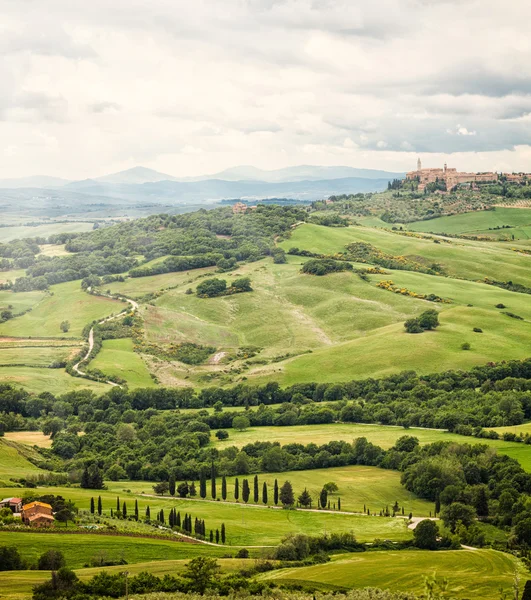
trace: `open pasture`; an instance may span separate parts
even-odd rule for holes
[[[45,298],[45,292],[37,291],[15,293],[8,290],[0,290],[0,310],[11,310],[15,315],[33,307]],[[0,283],[2,282],[2,278],[6,272],[0,274]]]
[[[144,387],[152,387],[155,385],[141,357],[133,349],[133,341],[129,338],[121,339],[107,340],[103,341],[102,348],[95,359],[90,362],[89,369],[99,369],[106,374],[118,376],[126,380],[129,388]]]
[[[52,439],[40,431],[13,431],[5,433],[5,440],[11,441],[29,446],[36,446],[44,448],[48,448],[51,447]]]
[[[305,224],[295,228],[290,239],[279,244],[286,250],[292,247],[309,250],[313,252],[329,254],[344,251],[346,245],[353,242],[368,242],[380,250],[394,256],[403,256],[416,260],[420,257],[425,261],[441,264],[449,276],[465,278],[476,281],[488,277],[502,281],[508,279],[508,272],[511,280],[525,285],[531,277],[531,262],[530,257],[513,252],[508,245],[487,243],[460,239],[438,244],[429,239],[405,236],[391,231],[361,227],[332,228],[309,224]]]
[[[26,458],[30,456],[40,459],[34,450],[26,447],[22,447],[18,442],[8,438],[0,438],[0,481],[6,484],[10,478],[15,477],[19,478],[29,474],[34,475],[44,472]],[[3,490],[3,495],[0,493],[3,498],[10,495],[13,496],[13,490],[9,494],[9,490]]]
[[[95,296],[88,294],[81,289],[80,281],[74,281],[51,286],[50,293],[45,296],[32,311],[0,325],[0,336],[29,337],[80,337],[84,326],[94,320],[101,319],[113,313],[120,312],[124,307],[123,303],[107,298]],[[60,323],[67,319],[70,323],[70,328],[67,333],[63,333],[60,328]]]
[[[370,442],[385,449],[392,447],[398,438],[407,435],[417,437],[421,445],[442,441],[473,444],[484,444],[496,448],[498,452],[509,456],[519,461],[523,468],[531,473],[531,446],[515,442],[507,442],[499,440],[480,439],[456,434],[441,430],[417,428],[404,429],[398,426],[363,424],[347,424],[343,423],[285,427],[279,426],[253,427],[241,432],[233,429],[229,430],[229,439],[215,442],[216,447],[236,446],[240,448],[259,439],[261,441],[278,442],[282,445],[292,443],[308,444],[310,441],[319,445],[338,440],[351,442],[357,438],[364,437]],[[508,430],[515,431],[515,428],[498,428]],[[530,424],[521,427],[526,427],[531,430]]]
[[[209,546],[201,546],[194,544],[187,544],[186,558],[171,560],[152,560],[145,562],[138,562],[126,565],[130,576],[134,576],[141,572],[148,572],[159,577],[166,575],[176,575],[184,570],[190,558],[206,555],[217,558],[222,573],[229,573],[250,564],[252,560],[223,558],[218,558],[224,554],[223,550]],[[47,571],[9,571],[0,573],[0,597],[7,600],[20,600],[30,598],[33,586],[49,579],[51,574]],[[102,571],[113,573],[121,573],[125,570],[123,564],[118,566],[106,567],[78,568],[75,572],[82,581],[89,579]],[[66,536],[62,535],[61,543]]]
[[[424,577],[433,575],[440,581],[448,579],[448,594],[459,599],[481,598],[483,600],[498,600],[500,596],[500,588],[512,594],[513,581],[515,572],[525,572],[518,561],[510,555],[492,550],[460,550],[435,552],[419,551],[397,552],[389,551],[336,555],[330,563],[299,568],[284,569],[267,573],[260,576],[262,580],[273,580],[279,583],[320,584],[323,589],[333,590],[370,587],[389,589],[393,591],[407,591],[419,594],[424,593]]]
[[[514,232],[513,228],[519,228],[531,225],[531,209],[509,208],[495,207],[495,210],[478,211],[441,217],[434,219],[406,223],[404,227],[411,231],[456,234],[464,234],[487,233],[497,236],[510,236]],[[510,225],[511,229],[488,230],[489,228],[502,227]]]
[[[0,370],[0,382],[5,383],[12,383],[13,385],[22,387],[28,391],[38,394],[46,391],[56,395],[60,395],[74,390],[85,389],[90,389],[97,393],[102,394],[109,391],[109,385],[78,377],[71,376],[62,369],[51,369],[43,367],[39,368],[31,367],[2,367]]]
[[[72,221],[64,223],[49,221],[51,222],[35,226],[16,225],[11,227],[6,227],[0,228],[0,243],[5,243],[17,239],[41,237],[45,238],[51,235],[62,233],[81,232],[91,231],[93,227],[93,223]]]
[[[71,353],[77,349],[71,346],[67,347],[56,346],[44,347],[31,346],[29,347],[20,346],[7,348],[0,345],[0,367],[11,365],[27,365],[32,366],[47,367],[54,362],[66,360]]]

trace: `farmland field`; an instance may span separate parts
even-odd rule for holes
[[[92,230],[94,223],[82,222],[55,223],[51,221],[45,224],[34,226],[16,226],[0,228],[0,243],[5,243],[12,240],[18,239],[40,237],[47,237],[54,234],[76,232],[83,232]]]
[[[133,351],[133,344],[131,339],[127,338],[126,339],[104,340],[100,353],[90,364],[90,368],[102,370],[106,375],[113,375],[118,376],[126,380],[131,388],[140,387],[152,387],[154,384],[144,363],[139,355]]]
[[[500,587],[506,591],[511,591],[515,570],[521,568],[512,556],[491,550],[461,551],[442,551],[435,554],[418,551],[404,552],[378,552],[353,555],[336,555],[330,563],[295,569],[286,569],[272,572],[262,575],[261,579],[299,583],[309,582],[321,584],[326,589],[335,590],[345,588],[381,587],[397,591],[409,591],[421,594],[424,590],[424,576],[435,575],[438,580],[448,579],[448,592],[460,598],[481,598],[487,600],[498,600],[500,596]]]

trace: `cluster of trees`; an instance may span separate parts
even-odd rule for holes
[[[31,240],[20,240],[0,245],[0,256],[17,268],[27,268],[26,276],[17,279],[11,288],[16,292],[47,289],[50,285],[73,280],[109,276],[129,271],[135,277],[216,265],[222,270],[230,270],[240,261],[253,261],[272,254],[275,247],[275,237],[288,235],[292,224],[307,219],[307,212],[295,206],[263,206],[242,215],[234,215],[229,207],[180,215],[157,215],[83,233],[69,238],[65,247],[71,254],[64,256],[49,257],[41,255],[38,244]],[[151,267],[142,267],[137,261],[137,255],[143,255],[146,262],[155,258],[170,255],[165,260]]]
[[[439,326],[438,312],[433,309],[425,311],[415,318],[411,318],[405,321],[404,326],[407,333],[421,333],[428,330],[433,330]]]
[[[24,570],[28,569],[47,570],[56,570],[65,566],[65,560],[64,555],[60,551],[52,549],[46,551],[40,555],[36,563],[29,563],[27,559],[21,555],[16,546],[0,546],[0,571]]]
[[[234,280],[230,286],[227,286],[226,280],[217,278],[207,279],[199,284],[196,289],[197,296],[204,298],[208,298],[252,291],[251,282],[250,277],[242,277]]]
[[[330,259],[312,259],[304,263],[301,268],[302,273],[321,276],[334,272],[339,272],[347,270],[353,270],[352,266],[349,262]]]

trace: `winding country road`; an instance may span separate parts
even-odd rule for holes
[[[72,367],[74,371],[83,377],[87,377],[87,373],[82,371],[79,367],[81,363],[88,359],[94,347],[94,326],[90,330],[88,338],[89,346],[85,355]],[[120,297],[116,298],[107,294],[101,294],[100,295],[114,299],[123,300],[130,304],[134,313],[137,309],[138,311],[139,306],[137,302],[126,297]],[[120,317],[122,313],[108,317],[98,322],[98,324],[102,324]],[[117,383],[110,381],[106,381],[107,384],[116,387],[121,387]],[[90,288],[86,291],[90,293]]]

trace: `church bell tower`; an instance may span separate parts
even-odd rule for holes
[[[417,161],[417,171],[420,171],[422,168],[420,157],[419,157]]]

